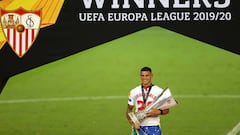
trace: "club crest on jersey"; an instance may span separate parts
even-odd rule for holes
[[[41,19],[41,12],[40,10],[34,11],[29,11],[22,8],[13,11],[9,11],[2,9],[0,9],[1,23],[4,35],[9,44],[12,49],[20,58],[24,56],[33,44],[37,36],[40,29]]]

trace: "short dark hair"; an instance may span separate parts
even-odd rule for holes
[[[149,67],[143,67],[140,71],[140,72],[145,71],[153,72],[151,71],[153,70]]]

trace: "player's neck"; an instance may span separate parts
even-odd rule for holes
[[[149,84],[142,84],[143,87],[148,87],[152,85],[152,83],[147,83]]]

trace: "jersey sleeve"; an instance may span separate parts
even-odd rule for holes
[[[132,106],[134,106],[135,102],[134,96],[133,95],[133,91],[130,91],[129,95],[128,96],[128,104]]]

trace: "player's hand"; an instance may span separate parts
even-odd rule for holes
[[[140,125],[136,124],[131,120],[128,120],[129,122],[132,126],[133,127],[137,129],[141,128],[140,127]]]
[[[152,108],[149,112],[147,112],[145,117],[155,117],[160,115],[160,111],[156,108]]]

